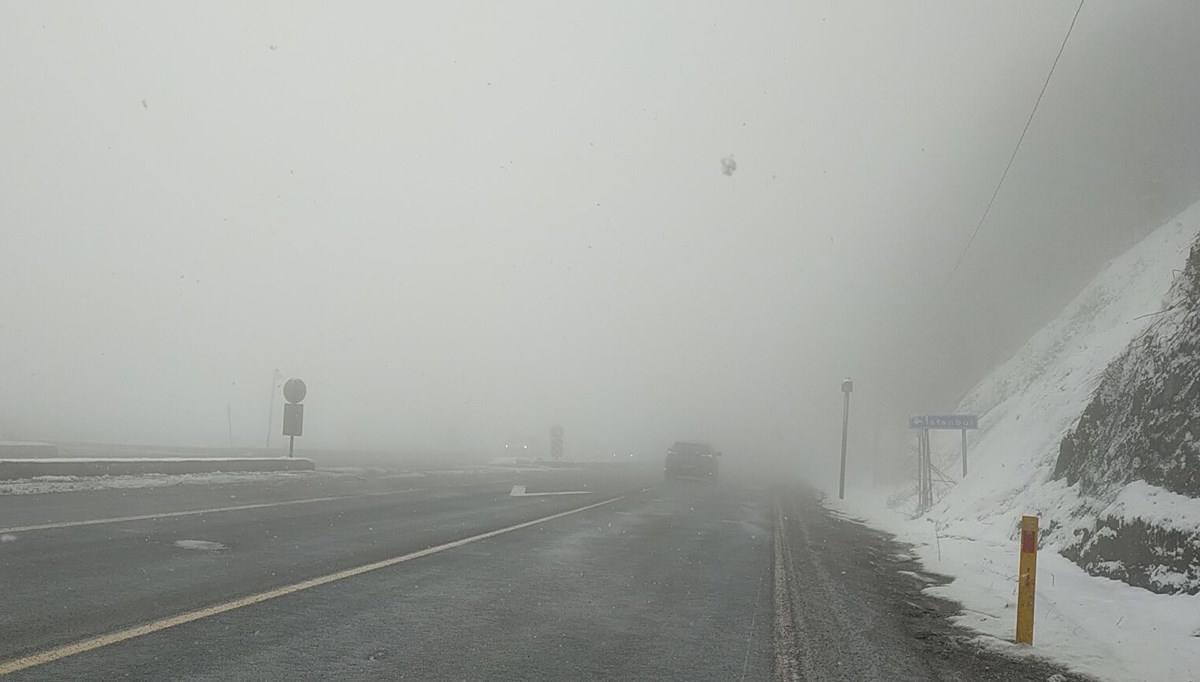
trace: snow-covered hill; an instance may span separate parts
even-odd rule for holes
[[[1137,478],[1136,467],[1110,465],[1128,452],[1099,454],[1103,433],[1087,430],[1088,475],[1121,472],[1103,485],[1070,467],[1057,467],[1064,438],[1072,433],[1104,383],[1109,407],[1131,397],[1123,395],[1110,367],[1137,343],[1174,323],[1174,316],[1160,312],[1174,304],[1188,253],[1200,230],[1200,207],[1197,203],[1110,264],[1054,319],[968,393],[956,410],[981,415],[980,430],[971,434],[969,451],[970,473],[965,479],[938,488],[939,500],[927,514],[914,519],[911,484],[893,492],[890,507],[878,502],[884,496],[851,495],[837,508],[895,532],[901,539],[913,543],[928,568],[955,576],[955,582],[936,590],[964,603],[963,622],[997,638],[995,646],[1012,640],[1017,563],[1016,530],[1022,514],[1039,515],[1043,531],[1039,561],[1037,650],[1107,680],[1200,680],[1200,597],[1159,594],[1084,572],[1063,553],[1095,572],[1129,579],[1131,573],[1109,556],[1081,556],[1081,547],[1114,549],[1102,541],[1120,527],[1127,530],[1122,543],[1156,543],[1160,538],[1138,532],[1156,526],[1200,528],[1200,501]],[[1157,584],[1178,592],[1196,585],[1195,572],[1179,571],[1191,561],[1174,544],[1151,555],[1178,554],[1177,566],[1157,569]],[[958,432],[935,432],[932,442],[935,465],[955,479],[960,479]],[[1152,570],[1141,565],[1137,574],[1145,578]]]
[[[1089,570],[1159,592],[1200,593],[1200,467],[1200,305],[1200,246],[1197,242],[1152,325],[1109,365],[1098,388],[1074,429],[1063,438],[1054,474],[1074,486],[1097,514],[1094,525],[1076,529],[1075,539],[1063,552]]]
[[[1165,308],[1164,300],[1181,269],[1200,228],[1199,203],[1147,237],[1127,253],[1111,262],[1061,313],[967,394],[956,410],[981,415],[980,430],[969,439],[970,476],[951,488],[929,514],[951,529],[999,540],[1010,537],[1021,514],[1037,514],[1043,518],[1043,543],[1057,547],[1070,543],[1076,529],[1092,524],[1096,504],[1115,501],[1119,490],[1106,491],[1110,499],[1082,500],[1077,487],[1054,475],[1063,437],[1075,426],[1100,384],[1109,365],[1155,322],[1155,314]],[[960,456],[956,432],[943,439],[933,438],[935,460],[944,470],[954,471]]]

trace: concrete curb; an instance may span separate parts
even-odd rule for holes
[[[315,465],[312,460],[303,458],[229,458],[99,459],[16,459],[0,460],[0,480],[24,479],[43,476],[104,476],[154,474],[181,474],[231,472],[270,472],[315,470]]]

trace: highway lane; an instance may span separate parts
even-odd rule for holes
[[[589,497],[628,491],[634,484],[627,475],[568,472],[502,472],[450,477],[429,488],[413,488],[409,478],[358,481],[306,479],[303,485],[237,485],[197,491],[204,486],[109,492],[128,503],[124,516],[150,508],[164,514],[250,505],[275,504],[228,511],[7,533],[9,541],[0,545],[0,660],[235,597],[403,553],[581,505],[570,497],[509,497],[512,481],[521,480],[534,491],[540,486],[592,487]],[[46,496],[75,514],[68,520],[59,512],[59,524],[114,518],[112,504],[94,504],[100,495],[89,494],[82,500],[72,495]],[[211,551],[180,547],[177,543],[218,543],[223,548]],[[4,498],[4,502],[19,507],[20,498]],[[277,503],[313,499],[320,501],[302,504]],[[23,526],[32,519],[13,514]]]
[[[537,475],[537,471],[480,467],[454,470],[405,471],[383,470],[340,470],[332,472],[295,472],[271,474],[259,480],[250,478],[245,482],[161,485],[139,487],[76,491],[69,494],[0,495],[0,528],[71,521],[86,518],[107,518],[127,516],[133,511],[145,514],[337,496],[382,493],[413,488],[445,488],[489,482],[511,481],[520,476]],[[205,481],[205,475],[188,477],[162,477],[165,483],[183,479]]]
[[[22,532],[0,546],[0,667],[16,680],[131,679],[234,680],[311,679],[412,679],[951,680],[1044,680],[1056,670],[1035,661],[1011,661],[974,648],[947,619],[954,607],[921,594],[921,581],[898,573],[919,567],[889,563],[896,550],[884,536],[825,514],[809,490],[771,488],[757,480],[663,481],[653,469],[610,468],[579,471],[490,473],[437,480],[372,479],[214,487],[171,504],[158,497],[171,491],[137,492],[166,512],[213,507],[231,494],[248,505],[327,497],[325,501]],[[512,497],[511,485],[524,485],[529,493],[588,490],[586,495]],[[219,543],[223,549],[183,549],[180,539]],[[49,651],[53,659],[27,668],[31,655]]]

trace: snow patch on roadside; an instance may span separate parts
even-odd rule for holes
[[[286,461],[292,458],[284,457],[226,457],[154,457],[150,458],[144,457],[60,457],[20,458],[4,457],[0,461],[5,462],[40,464],[45,463],[103,463],[110,462],[119,463],[132,462],[136,463],[145,462],[165,462],[169,463],[192,462],[206,463],[217,462],[243,462],[248,460],[263,461]]]
[[[94,490],[149,488],[183,485],[211,485],[278,480],[289,478],[319,476],[323,472],[311,471],[289,471],[282,472],[207,473],[187,474],[151,474],[124,476],[48,476],[0,482],[0,495],[11,495],[65,493]]]
[[[1100,516],[1109,516],[1126,520],[1138,519],[1160,527],[1187,532],[1200,532],[1200,500],[1166,490],[1160,487],[1141,481],[1134,481],[1122,487],[1114,502],[1100,511]]]
[[[961,402],[957,411],[980,414],[980,431],[970,434],[970,475],[945,493],[925,517],[914,518],[911,484],[894,491],[848,491],[847,500],[826,499],[826,505],[842,514],[866,520],[910,544],[925,569],[952,577],[952,583],[927,587],[928,592],[963,604],[958,622],[982,633],[985,645],[1017,655],[1042,655],[1100,679],[1116,682],[1170,682],[1200,679],[1200,595],[1162,595],[1088,573],[1059,553],[1073,538],[1076,529],[1093,527],[1098,515],[1137,519],[1180,530],[1200,529],[1200,502],[1142,482],[1129,483],[1103,499],[1081,497],[1079,488],[1051,478],[1064,434],[1075,425],[1112,361],[1150,327],[1200,228],[1200,203],[1156,231],[1101,272],[1059,315],[984,379]],[[1018,554],[1017,527],[1022,514],[1040,515],[1042,528],[1033,649],[1013,646]],[[934,464],[947,473],[960,471],[958,433],[933,436]],[[1165,582],[1180,578],[1167,570],[1159,578]]]
[[[385,478],[389,479],[404,478],[422,478],[433,472],[402,470],[376,467],[324,467],[320,471],[327,474],[350,476],[361,478]]]
[[[929,514],[954,533],[1000,541],[1012,537],[1021,513],[1043,516],[1043,541],[1059,546],[1070,541],[1076,528],[1090,526],[1096,515],[1095,502],[1082,500],[1076,487],[1051,478],[1064,434],[1076,424],[1111,362],[1151,325],[1174,278],[1200,228],[1200,207],[1198,203],[1108,265],[1063,311],[967,394],[957,411],[980,414],[980,430],[969,435],[970,475],[948,492]],[[953,473],[961,469],[958,433],[945,432],[931,438],[936,466]]]
[[[983,633],[981,644],[1014,655],[1039,654],[1102,680],[1117,682],[1174,682],[1200,679],[1200,596],[1156,594],[1113,580],[1092,576],[1054,551],[1040,550],[1035,619],[1035,645],[1032,650],[1013,645],[1019,542],[980,539],[949,533],[943,526],[924,519],[909,519],[866,495],[848,495],[849,501],[825,500],[826,505],[844,514],[870,520],[870,524],[895,534],[899,541],[910,545],[925,570],[953,577],[952,583],[927,587],[928,593],[961,603],[964,609],[955,622]]]

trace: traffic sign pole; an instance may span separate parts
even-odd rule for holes
[[[922,494],[921,507],[926,512],[932,505],[932,497],[931,456],[931,447],[929,429],[927,428],[923,430],[923,452],[921,466],[921,486]]]
[[[281,376],[279,369],[274,369],[272,375],[272,394],[269,403],[268,424],[266,442],[266,448],[269,449],[271,445],[271,439],[273,431],[273,417],[274,407],[279,380]]]
[[[979,416],[972,414],[934,414],[932,415],[910,415],[909,420],[909,429],[918,430],[918,484],[919,504],[923,512],[927,510],[933,505],[932,458],[929,436],[930,430],[961,430],[962,477],[966,477],[968,471],[967,452],[967,430],[979,429]]]
[[[848,427],[848,420],[850,400],[850,395],[853,389],[853,381],[849,378],[845,378],[842,383],[842,391],[844,395],[844,403],[842,436],[840,466],[839,485],[839,499],[844,499],[845,478],[847,451]]]
[[[965,428],[961,430],[961,443],[962,465],[962,475],[964,479],[967,475],[967,431]]]

